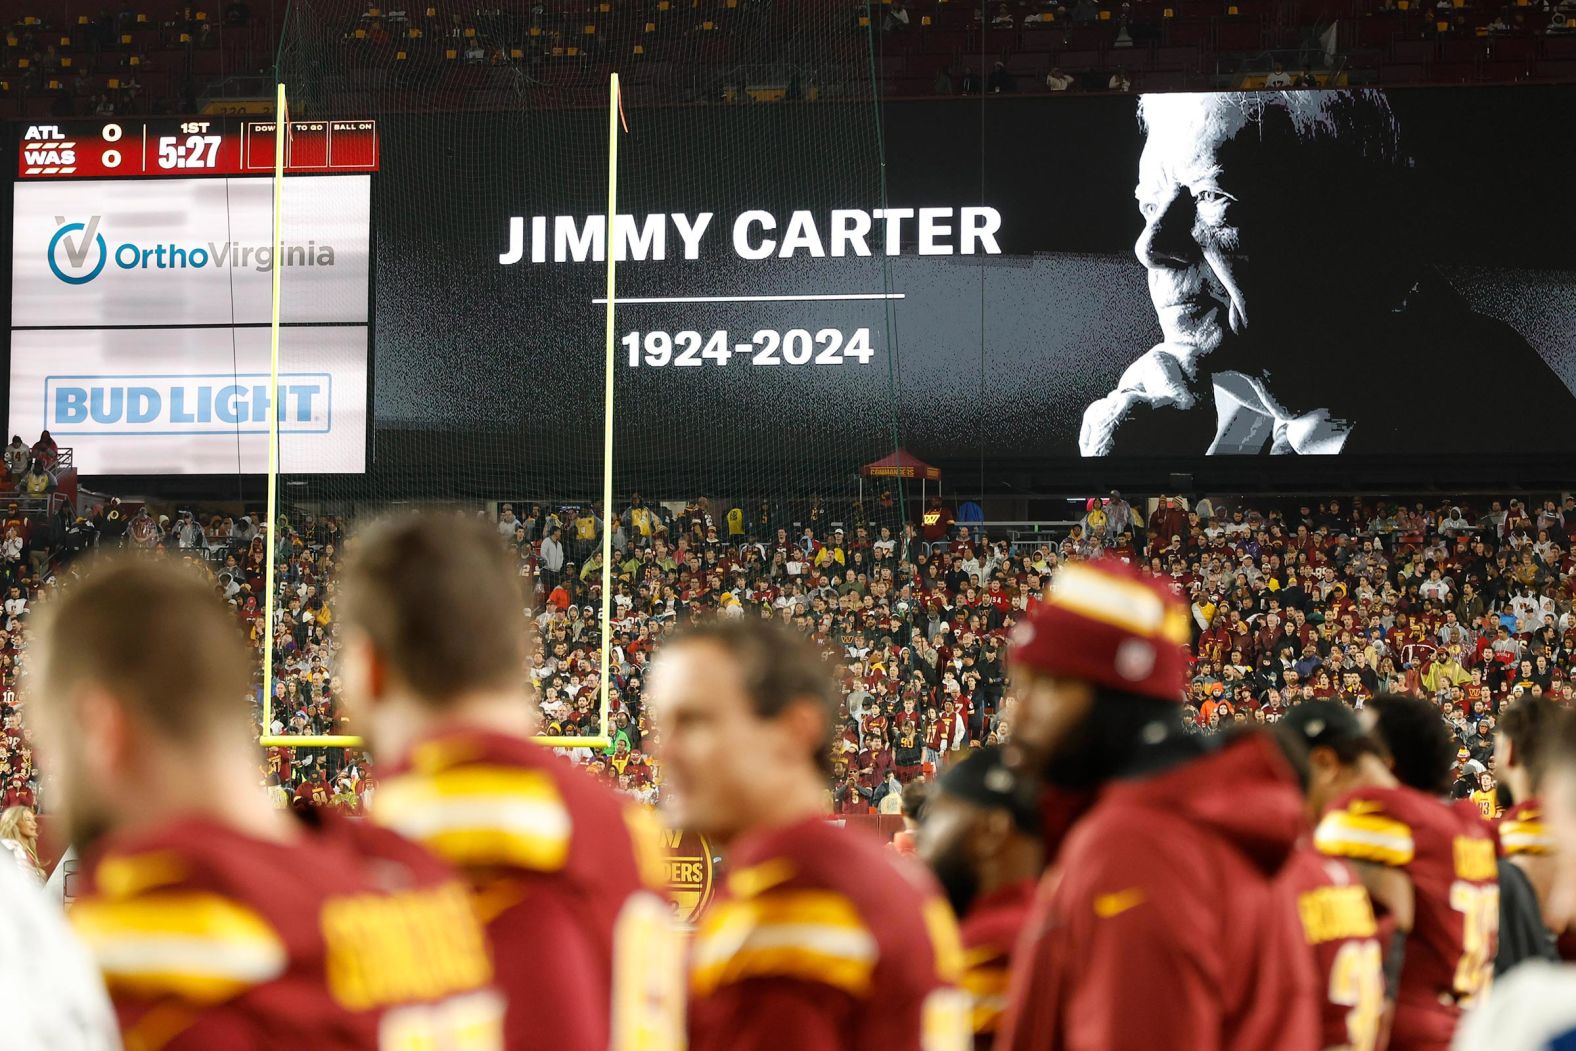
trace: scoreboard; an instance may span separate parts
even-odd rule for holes
[[[270,411],[276,418],[280,469],[305,473],[361,473],[366,464],[370,353],[370,190],[379,164],[378,126],[370,119],[293,120],[284,125],[287,179],[273,179],[278,122],[243,118],[74,119],[20,124],[11,221],[8,423],[16,434],[46,430],[73,449],[78,470],[88,475],[261,474],[270,465]],[[277,388],[270,389],[275,309],[279,320]]]
[[[26,125],[17,155],[19,180],[164,176],[266,175],[274,171],[277,123],[219,118],[171,119],[141,122],[72,120],[59,123]],[[376,122],[371,119],[289,121],[286,130],[286,170],[288,174],[370,173],[378,170],[379,146]]]

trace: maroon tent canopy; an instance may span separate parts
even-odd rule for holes
[[[888,456],[863,466],[860,470],[861,475],[868,477],[890,477],[939,481],[941,476],[940,469],[925,463],[905,450],[900,448]]]

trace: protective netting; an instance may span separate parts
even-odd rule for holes
[[[284,271],[282,373],[334,382],[333,404],[342,405],[366,354],[366,419],[334,418],[332,443],[288,415],[281,424],[273,731],[314,734],[343,731],[331,693],[332,630],[322,622],[338,545],[364,520],[402,504],[494,517],[529,583],[541,643],[533,672],[550,734],[572,737],[617,735],[599,716],[603,532],[611,525],[611,708],[638,718],[639,655],[654,626],[686,607],[771,613],[775,599],[824,586],[827,637],[838,635],[838,603],[858,602],[878,576],[870,546],[884,526],[900,534],[905,481],[862,477],[860,467],[892,455],[901,441],[896,416],[899,352],[888,252],[916,233],[885,224],[881,116],[874,86],[884,8],[842,3],[708,0],[382,8],[338,0],[291,0],[277,60],[295,143],[309,141],[322,121],[353,130],[373,121],[380,166],[370,185],[370,290],[360,304],[356,282]],[[282,241],[310,241],[326,202],[355,207],[349,179],[295,169],[287,176]],[[621,82],[615,210],[612,441],[604,442],[610,73]],[[612,518],[603,504],[605,457],[612,451]]]

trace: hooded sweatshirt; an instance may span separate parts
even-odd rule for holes
[[[1276,879],[1305,828],[1302,798],[1292,772],[1269,739],[1251,735],[1152,776],[1111,781],[1069,834],[1056,863],[1043,879],[1032,914],[1015,954],[1008,1016],[998,1046],[1007,1049],[1069,1049],[1186,1048],[1190,1051],[1309,1051],[1319,1045],[1319,989],[1292,896]]]

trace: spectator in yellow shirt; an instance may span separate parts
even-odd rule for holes
[[[1497,819],[1502,813],[1502,808],[1499,803],[1496,784],[1492,775],[1485,771],[1478,775],[1479,789],[1470,793],[1470,799],[1480,810],[1483,817],[1490,820]]]

